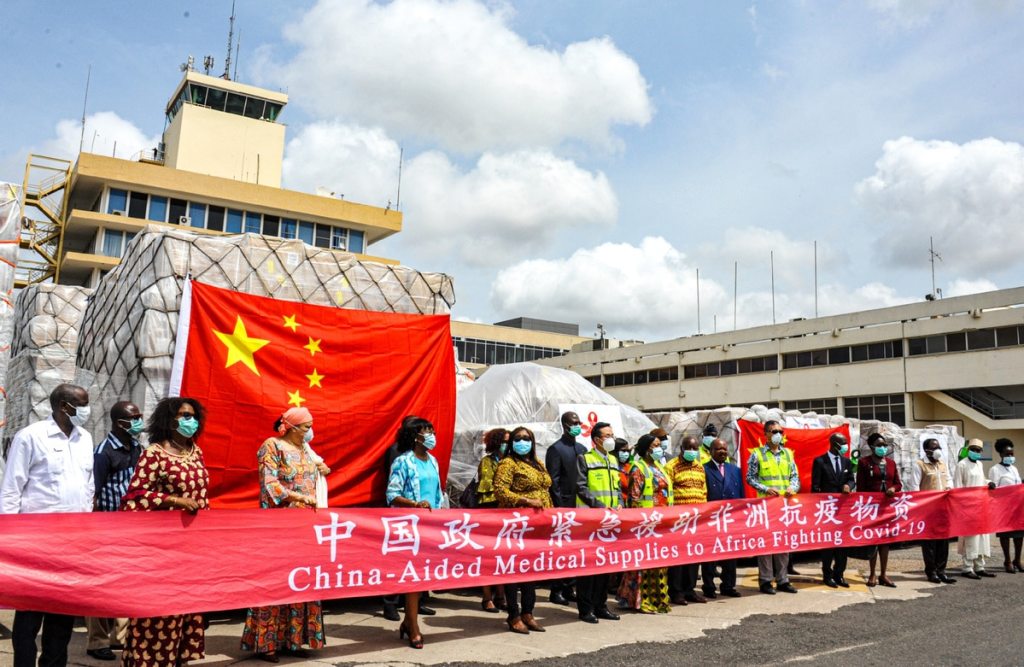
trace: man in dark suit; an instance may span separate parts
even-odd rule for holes
[[[711,460],[704,464],[707,487],[707,501],[739,499],[744,497],[744,487],[741,470],[737,465],[728,462],[728,445],[723,439],[714,439],[710,446]],[[716,570],[720,570],[720,594],[730,597],[740,597],[740,593],[736,590],[736,559],[731,559],[710,563],[702,563],[702,588],[704,596],[708,598],[716,598],[714,578]]]
[[[855,485],[855,481],[851,463],[847,456],[849,445],[845,436],[836,432],[829,437],[829,451],[813,460],[811,493],[832,493],[849,494]],[[844,577],[848,556],[847,550],[840,548],[833,548],[822,551],[822,561],[823,583],[830,588],[842,587],[848,588],[849,584]]]
[[[552,480],[550,493],[554,507],[576,508],[577,479],[578,475],[577,457],[586,453],[587,449],[575,439],[582,431],[579,416],[574,412],[563,413],[560,420],[563,431],[562,437],[547,448],[545,459],[545,465]],[[577,599],[573,590],[574,580],[570,579],[551,580],[551,603],[568,605]]]

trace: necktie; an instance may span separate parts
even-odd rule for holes
[[[835,470],[837,479],[842,479],[842,470],[840,458],[836,457],[835,460]]]
[[[719,463],[718,465],[720,473],[723,477],[724,479],[724,465],[723,463]]]

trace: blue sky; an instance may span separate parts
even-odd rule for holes
[[[398,148],[404,148],[403,233],[370,249],[418,268],[455,275],[458,317],[487,322],[522,315],[578,322],[588,334],[600,320],[614,337],[664,338],[696,333],[696,269],[700,269],[701,329],[732,328],[733,264],[738,261],[739,327],[772,321],[769,251],[775,252],[776,319],[814,315],[813,242],[818,241],[818,309],[825,314],[919,300],[931,289],[927,247],[930,234],[943,256],[936,279],[946,296],[1024,284],[1024,151],[1022,147],[1024,8],[1020,2],[991,0],[968,3],[910,0],[851,2],[489,2],[422,0],[276,3],[240,0],[237,9],[242,44],[238,79],[289,92],[285,186],[309,191],[322,184],[357,201],[380,205],[395,197]],[[162,107],[180,77],[179,62],[211,53],[222,71],[230,1],[195,3],[67,2],[58,16],[33,2],[5,2],[8,65],[0,112],[6,131],[0,138],[0,180],[20,181],[25,152],[75,150],[86,70],[92,64],[86,145],[100,152],[153,141],[163,129]]]

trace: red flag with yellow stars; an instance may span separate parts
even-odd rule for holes
[[[318,306],[250,295],[192,282],[190,307],[182,307],[181,316],[187,328],[187,348],[176,350],[172,392],[180,372],[180,395],[198,398],[208,413],[199,441],[210,474],[212,506],[223,508],[258,507],[260,485],[257,470],[257,451],[266,438],[274,436],[273,423],[290,406],[305,406],[314,416],[312,447],[333,470],[328,477],[330,506],[382,506],[386,482],[384,457],[404,416],[414,414],[430,420],[436,428],[437,445],[432,453],[438,458],[442,481],[447,477],[455,418],[455,369],[448,316],[386,313]]]

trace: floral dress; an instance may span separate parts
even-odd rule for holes
[[[149,447],[141,455],[127,491],[122,500],[122,511],[149,511],[175,509],[168,502],[170,496],[188,498],[198,503],[200,509],[208,509],[207,492],[209,477],[203,461],[202,451],[196,445],[185,455],[172,455],[157,444]],[[203,620],[201,613],[171,616],[129,619],[126,644],[122,656],[122,667],[162,667],[182,665],[190,661],[203,659],[205,650]]]
[[[645,570],[624,573],[617,595],[621,606],[647,613],[668,613],[671,608],[668,584],[668,568],[653,568]],[[652,475],[652,507],[667,507],[670,503],[670,495],[671,483],[664,469],[657,463],[650,465],[635,459],[628,472],[627,499],[626,507],[633,508],[648,507],[641,500],[645,486],[647,473]]]
[[[315,649],[324,647],[322,606],[319,601],[254,608],[249,608],[241,640],[241,650],[258,653],[275,653],[280,650],[296,650],[305,645]],[[290,507],[286,499],[291,492],[313,497],[316,491],[317,465],[305,449],[295,451],[281,448],[276,437],[264,442],[258,453],[260,481],[260,505],[262,509]]]

